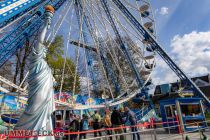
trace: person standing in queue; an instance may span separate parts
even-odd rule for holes
[[[73,115],[75,116],[71,119],[73,119],[71,123],[70,124],[69,131],[72,132],[78,132],[79,130],[80,125],[79,122],[79,116]],[[70,140],[76,140],[78,135],[79,134],[71,134],[70,136]]]
[[[121,128],[119,128],[117,127],[122,127],[123,123],[122,117],[120,113],[117,109],[116,107],[115,107],[111,115],[111,122],[114,128],[117,128],[119,129],[116,129],[114,130],[115,134],[122,134],[123,133],[123,129]],[[122,135],[120,135],[120,140],[125,140],[124,136]],[[118,140],[118,136],[116,136],[116,140]]]
[[[96,130],[100,129],[101,127],[101,117],[97,110],[96,110],[94,115],[93,118],[93,129]],[[99,133],[99,136],[102,136],[101,131],[97,131],[99,132],[94,132],[94,137],[97,137],[97,133]]]
[[[110,129],[112,125],[110,115],[110,111],[108,110],[105,111],[104,122],[104,127],[109,129],[109,127]],[[112,135],[112,130],[106,130],[107,134],[108,135]],[[110,137],[110,140],[112,140],[112,137]]]
[[[80,123],[80,131],[87,131],[89,129],[89,125],[88,116],[84,114],[82,115],[82,119]],[[81,133],[80,135],[80,139],[82,139],[82,136],[85,140],[86,138],[86,133]]]
[[[56,118],[55,111],[51,114],[52,120],[53,130],[55,130],[56,126],[56,120],[55,116]]]
[[[139,140],[140,140],[140,136],[137,129],[136,124],[137,126],[137,121],[135,113],[132,111],[127,107],[125,107],[126,121],[126,122],[129,121],[131,126],[132,126],[131,129],[132,132],[134,132],[133,135],[133,140]],[[137,136],[137,139],[136,138]]]
[[[123,126],[126,126],[126,115],[124,111],[124,107],[122,107],[119,109],[120,115],[121,113],[122,118],[123,122],[122,120]],[[126,133],[126,128],[123,128],[124,133]]]

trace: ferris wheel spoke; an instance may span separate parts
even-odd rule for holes
[[[66,65],[67,61],[67,57],[69,48],[69,43],[71,36],[72,27],[71,24],[72,26],[72,21],[74,13],[74,9],[72,8],[71,16],[71,20],[69,25],[69,29],[67,41],[66,48],[64,56],[64,62],[62,71],[61,82],[60,89],[59,93],[60,91],[59,95],[59,99],[60,101],[60,96],[62,91],[64,80]]]
[[[95,16],[92,15],[94,15],[93,2],[92,0],[90,5],[91,9],[91,10],[89,14],[93,22],[94,28],[93,27],[94,33],[100,33],[100,31],[97,26]],[[105,79],[109,90],[111,95],[112,99],[114,99],[114,96],[112,90],[110,86],[110,83],[108,79],[108,74],[107,76],[104,66],[103,68],[103,63],[101,59],[101,57],[99,57],[100,66],[102,69],[104,76]],[[104,54],[101,54],[99,46],[101,45],[99,44],[100,42],[99,38],[97,36],[97,34],[95,34],[93,35],[97,37],[94,37],[98,40],[96,40],[96,45],[98,52],[99,56],[101,56]]]
[[[100,9],[99,11],[101,11]]]
[[[79,36],[78,43],[80,44],[81,41],[82,43],[82,38],[83,28],[82,23],[83,25],[84,15],[84,8],[80,9],[83,11],[76,11],[76,14],[79,26]],[[73,95],[75,94],[76,88],[77,76],[78,72],[79,58],[80,54],[79,47],[76,47],[75,54],[76,54],[75,58],[76,56],[76,65],[74,77],[73,88]],[[74,2],[74,4],[76,8],[76,4]]]
[[[59,18],[54,26],[53,31],[52,29],[48,36],[46,40],[47,43],[50,38],[51,35],[51,40],[49,42],[47,46],[48,49],[49,47],[52,43],[54,39],[58,32],[58,31],[63,23],[65,18],[66,18],[67,15],[73,3],[73,2],[68,1],[65,6],[62,12],[59,16]]]
[[[98,50],[98,45],[100,45],[98,44],[98,40],[97,37],[94,34],[96,31],[95,27],[93,28],[92,27],[88,27],[92,29],[91,31],[89,31],[93,39],[94,42],[94,46],[96,46],[97,49],[96,50]],[[93,21],[94,18],[93,19],[91,19],[86,16],[86,22],[87,22],[87,19],[89,22],[88,22],[88,26],[90,26],[91,23],[90,23],[91,20],[94,25],[94,26],[97,25],[94,23],[94,21]],[[99,58],[99,67],[101,67],[101,62],[100,62],[100,58]],[[103,91],[105,91],[104,87],[103,87]],[[103,71],[103,67],[101,68],[102,70]],[[105,73],[103,72],[104,74],[103,75],[105,75]],[[111,93],[113,93],[110,91]],[[80,6],[81,6],[81,5]],[[84,9],[84,8],[83,9]],[[88,18],[88,19],[87,18]],[[94,29],[94,30],[93,30]],[[100,52],[99,52],[100,53]],[[105,77],[106,78],[106,77]],[[109,84],[108,84],[109,85]]]
[[[120,17],[115,15],[115,17],[117,20],[119,25],[123,28],[125,29],[123,30],[126,30],[136,37],[138,37],[133,34],[132,33],[129,29],[128,30],[124,24],[123,26],[119,20]],[[145,65],[149,66],[148,65],[153,65],[154,63],[155,62],[151,62],[153,63],[151,64],[148,62],[147,62],[146,58],[145,60],[143,54],[140,54],[140,55],[145,62]],[[124,15],[125,20],[126,18],[127,24],[128,22],[131,27],[133,26],[131,24],[126,17]],[[120,9],[116,10],[114,11],[117,11],[119,12],[118,13],[121,14],[119,13],[120,11],[118,11],[118,10]],[[116,9],[117,9],[116,5],[115,4]],[[115,9],[114,7],[113,9]],[[117,19],[117,17],[118,17],[118,18]],[[138,51],[137,50],[137,52],[138,52]],[[154,53],[154,55],[155,55],[155,54]],[[153,68],[153,67],[152,66],[152,68]]]
[[[112,44],[112,41],[114,46],[118,46],[118,44],[114,38],[112,38],[112,36],[109,30],[108,30],[106,25],[105,24],[104,17],[102,15],[101,11],[102,11],[98,5],[100,4],[97,4],[99,11],[100,17],[96,16],[102,24],[103,27],[105,28],[107,37],[108,37],[108,40],[106,42],[106,47],[108,51],[108,52],[110,55],[116,66],[120,73],[120,77],[123,79],[123,83],[125,86],[127,91],[128,87],[128,86],[124,76],[122,72],[122,69],[120,67],[119,62],[117,58],[117,56],[115,52],[115,49],[114,51],[112,46],[111,49],[108,44],[107,43],[107,42],[111,42]],[[122,53],[122,50],[121,51]]]
[[[82,45],[83,49],[84,59],[84,63],[85,67],[84,65],[86,72],[86,76],[87,78],[91,77],[91,72],[88,70],[91,70],[88,66],[87,62],[91,60],[87,60],[90,58],[88,58],[90,54],[89,50],[85,49],[84,45]],[[82,36],[83,40],[84,43],[88,43],[86,42],[88,41],[86,36],[88,33],[89,32],[85,30],[83,25],[83,32]],[[89,100],[91,98],[90,83],[88,78],[87,83],[88,96]],[[82,24],[84,25],[84,20]],[[89,101],[88,104],[89,106]],[[84,92],[84,89],[83,90]]]
[[[116,62],[112,54],[111,54],[110,48],[108,47],[108,45],[106,44],[107,43],[107,41],[104,41],[105,44],[105,46],[110,54],[111,54],[111,56],[114,61],[114,63],[116,64]],[[109,31],[107,29],[105,29],[106,30],[106,33],[108,37],[110,37],[110,35],[108,34]],[[102,33],[100,32],[99,33],[102,38]],[[100,10],[99,10],[99,13],[100,13]],[[98,19],[101,19],[97,17]],[[111,40],[114,40],[114,39],[111,39]],[[120,72],[122,71],[120,70]],[[105,28],[106,28],[106,25]],[[118,66],[120,66],[118,65]],[[110,39],[110,38],[109,38]],[[114,51],[113,51],[114,52]],[[119,67],[118,67],[119,68]]]
[[[129,34],[128,33],[128,32],[132,34],[133,35],[135,36],[133,37],[139,38],[128,29],[123,25],[122,25],[116,15],[113,14],[119,26],[123,28],[120,29],[123,29],[126,34],[126,37],[127,35],[130,39],[131,38]],[[147,61],[144,57],[144,56],[141,52],[141,50],[140,52],[136,46],[135,45],[134,47],[132,43],[130,46],[134,52],[134,53],[138,53],[142,60],[145,60],[143,61],[147,64],[149,64],[149,62],[147,62]]]

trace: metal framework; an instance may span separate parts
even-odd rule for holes
[[[117,80],[116,76],[113,71],[111,67],[111,65],[109,61],[106,57],[106,55],[105,55],[103,50],[105,46],[104,45],[104,40],[101,39],[96,36],[94,32],[93,27],[89,21],[89,19],[87,15],[85,14],[82,16],[84,17],[84,21],[83,25],[87,25],[85,26],[87,27],[90,34],[93,39],[99,43],[96,44],[99,44],[99,53],[104,67],[107,74],[107,78],[111,78],[111,81],[112,83],[115,87],[115,92],[118,93],[120,92],[120,86]],[[78,8],[80,11],[81,14],[82,12],[82,7],[83,9],[81,2],[80,4],[80,0],[77,0],[76,3],[77,5],[78,3]]]
[[[96,94],[97,94],[97,88],[96,84],[97,86],[96,73],[94,72],[93,63],[93,58],[91,54],[92,52],[91,50],[85,49],[86,52],[87,64],[90,74],[91,80],[92,78],[93,89]],[[81,9],[80,3],[79,1],[75,1],[75,6],[78,22],[79,25],[82,25],[82,31],[83,29],[82,34],[84,36],[82,36],[84,40],[85,45],[86,44],[88,43],[88,39],[87,35],[84,31],[86,28],[85,22],[84,21],[82,8]],[[80,41],[77,43],[80,44]],[[83,21],[82,22],[82,23],[79,22]],[[83,19],[81,19],[82,17]],[[83,44],[82,46],[84,46]]]
[[[185,81],[190,84],[192,88],[198,96],[203,98],[207,104],[208,108],[210,107],[210,102],[208,98],[205,95],[195,84],[179,67],[169,56],[164,50],[161,46],[152,36],[136,19],[123,4],[120,0],[112,0],[115,4],[120,10],[127,18],[144,38],[145,38],[144,41],[147,41],[149,44],[150,49],[157,52],[168,65],[182,81]]]
[[[129,62],[130,66],[135,74],[136,77],[138,82],[139,87],[143,87],[143,83],[144,83],[140,76],[140,75],[133,60],[132,60],[131,56],[126,47],[125,44],[124,44],[119,32],[115,23],[110,12],[111,11],[108,5],[107,0],[101,0],[102,5],[107,15],[109,21],[110,21],[112,28],[114,31],[116,36],[119,40],[119,42],[120,46],[127,58]]]
[[[11,0],[6,0],[8,1],[4,1],[0,3],[0,10],[1,8],[0,17],[0,29],[20,17],[24,14],[32,10],[35,10],[32,8],[34,8],[43,3],[45,1],[43,0],[21,0],[17,1]]]
[[[111,14],[111,10],[108,5],[107,0],[101,0],[102,5],[107,15],[109,21],[110,21],[112,28],[113,29],[115,34],[119,41],[120,46],[124,53],[127,58],[128,61],[132,70],[135,74],[139,88],[141,89],[141,93],[143,93],[140,95],[144,95],[146,99],[148,99],[150,103],[150,106],[155,110],[154,104],[153,103],[151,99],[149,98],[147,89],[149,88],[144,87],[144,81],[141,77],[139,72],[138,71],[133,59],[132,59],[131,55],[127,49],[123,41],[117,28],[117,26],[116,26]]]
[[[0,40],[0,67],[14,54],[17,50],[23,46],[23,45],[27,40],[27,38],[29,38],[37,31],[38,31],[41,26],[43,22],[44,8],[47,4],[52,5],[56,10],[67,0],[55,0],[51,1],[49,0],[38,9],[33,12],[33,14],[32,14],[26,18],[21,22],[18,25],[14,30]]]

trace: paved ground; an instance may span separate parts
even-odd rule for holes
[[[190,133],[182,135],[175,133],[170,133],[170,134],[163,129],[159,129],[161,130],[156,130],[156,139],[155,138],[155,136],[154,131],[149,131],[145,132],[145,131],[140,133],[141,140],[181,140],[182,140],[183,137],[183,140],[185,140],[186,139],[186,135],[190,140],[201,140],[200,137],[202,137],[203,138],[199,132]],[[92,134],[88,134],[88,140],[110,140],[110,139],[104,132],[103,135],[104,137],[101,139],[102,138],[98,139],[93,137],[95,136],[91,133]],[[132,140],[132,134],[126,134],[125,139],[126,140]],[[204,133],[210,140],[210,130],[206,130]],[[112,140],[116,140],[116,137],[113,137]]]

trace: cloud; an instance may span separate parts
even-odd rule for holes
[[[206,32],[199,32],[193,31],[192,33],[186,34],[182,36],[178,35],[174,36],[172,40],[171,41],[171,51],[169,54],[172,58],[179,66],[189,77],[192,77],[204,75],[209,73],[210,71],[210,41],[209,37],[210,35],[210,31]],[[157,60],[157,65],[156,69],[153,74],[154,78],[153,79],[156,84],[165,83],[175,81],[178,79],[175,75],[169,68],[163,60],[158,57]]]
[[[161,7],[160,12],[158,12],[162,15],[166,15],[170,12],[168,12],[169,8],[167,7]]]

